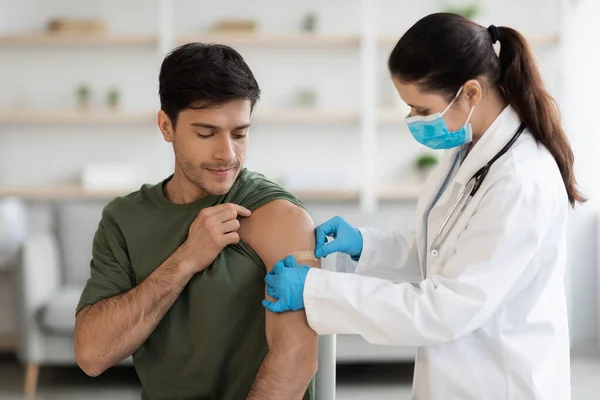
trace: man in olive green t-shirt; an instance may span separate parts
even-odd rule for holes
[[[247,147],[251,112],[261,92],[250,70],[240,55],[228,46],[195,44],[182,45],[163,60],[159,78],[161,109],[158,114],[159,127],[166,141],[172,144],[175,155],[175,169],[172,175],[155,185],[145,185],[138,191],[114,200],[105,207],[94,238],[91,274],[77,307],[75,345],[77,362],[87,374],[94,376],[131,355],[142,386],[142,398],[151,400],[182,399],[206,400],[271,399],[314,399],[313,380],[317,365],[317,336],[308,326],[304,312],[266,314],[260,302],[265,298],[264,277],[276,262],[295,251],[315,249],[313,222],[301,203],[292,195],[264,177],[243,167]]]

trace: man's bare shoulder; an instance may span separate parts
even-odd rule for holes
[[[282,233],[303,226],[309,225],[311,230],[315,228],[311,217],[305,209],[284,199],[278,199],[272,201],[253,211],[252,215],[241,222],[241,233],[271,235],[270,232],[275,232]]]
[[[313,251],[315,246],[314,223],[309,213],[303,208],[286,200],[274,200],[255,210],[250,217],[241,222],[240,231],[240,238],[249,244],[263,260],[269,269],[279,260],[293,252],[301,250]]]

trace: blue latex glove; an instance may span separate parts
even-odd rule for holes
[[[271,297],[277,300],[275,303],[268,300],[263,300],[263,306],[269,311],[275,313],[279,313],[287,311],[294,311],[304,309],[303,293],[306,279],[310,267],[306,266],[298,265],[294,257],[290,255],[284,259],[276,263],[273,269],[269,272],[265,278],[267,286],[267,294]]]
[[[359,230],[351,225],[341,217],[337,216],[318,226],[315,231],[316,237],[316,245],[315,256],[318,258],[325,257],[330,254],[338,252],[342,252],[348,254],[356,261],[359,259],[363,249],[363,237]],[[335,239],[327,243],[326,240],[327,235]]]

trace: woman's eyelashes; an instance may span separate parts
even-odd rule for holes
[[[414,108],[409,112],[408,117],[419,115],[417,116],[425,116],[430,115],[430,110],[428,109]]]

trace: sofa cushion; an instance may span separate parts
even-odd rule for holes
[[[62,203],[57,206],[56,221],[56,227],[61,253],[61,259],[63,267],[63,281],[65,285],[74,285],[81,286],[86,282],[90,275],[90,263],[92,256],[92,246],[94,235],[98,227],[101,217],[102,211],[107,202],[99,202],[95,201],[85,202],[73,202]]]
[[[57,293],[50,298],[48,303],[39,311],[39,321],[43,330],[53,334],[66,335],[73,335],[75,323],[75,313],[77,305],[84,287],[72,286],[67,286],[59,289]]]

